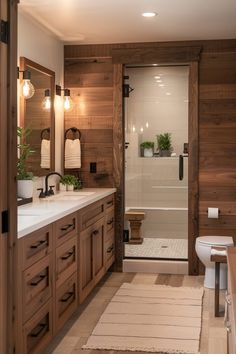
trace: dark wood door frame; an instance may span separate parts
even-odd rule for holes
[[[157,63],[161,65],[170,64],[184,64],[189,66],[189,151],[188,196],[188,243],[189,275],[197,275],[199,271],[198,259],[195,250],[195,240],[198,235],[198,200],[199,196],[198,187],[198,171],[199,167],[198,156],[198,143],[199,139],[198,126],[198,64],[200,57],[201,47],[192,46],[188,47],[160,47],[156,48],[121,48],[112,50],[112,55],[114,66],[113,78],[114,84],[114,103],[113,126],[113,167],[114,185],[117,189],[116,208],[116,266],[117,270],[122,270],[122,264],[124,253],[123,237],[125,205],[124,204],[125,182],[124,153],[125,149],[124,144],[124,112],[122,91],[123,79],[123,69],[125,64],[139,65]]]

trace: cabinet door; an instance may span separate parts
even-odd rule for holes
[[[105,269],[104,242],[104,218],[102,218],[102,219],[95,223],[93,229],[92,233],[93,251],[93,273],[95,285],[100,280],[105,273]]]
[[[80,233],[79,250],[79,277],[78,281],[79,287],[79,299],[80,303],[83,301],[92,289],[94,284],[93,277],[93,240],[92,229],[91,227]]]

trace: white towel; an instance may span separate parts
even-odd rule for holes
[[[41,165],[40,163],[41,168],[48,169],[50,168],[50,140],[42,139],[41,144]]]
[[[226,250],[224,249],[221,250],[211,249],[211,255],[215,255],[226,256],[227,254]]]
[[[65,144],[65,169],[72,169],[81,168],[81,151],[80,140],[78,139],[73,140],[69,139],[66,139]]]

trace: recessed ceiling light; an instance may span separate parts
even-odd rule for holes
[[[172,94],[170,92],[166,92],[166,95],[170,96]]]
[[[162,83],[162,80],[158,80],[155,82],[159,83]]]
[[[166,85],[162,84],[157,85],[160,87],[164,87]]]
[[[150,17],[148,18],[153,17],[154,17],[158,14],[154,12],[145,12],[141,14],[143,15],[141,16],[146,17]]]
[[[160,78],[160,76],[154,76],[154,80],[155,79],[159,80]]]

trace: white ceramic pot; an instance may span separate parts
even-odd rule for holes
[[[59,190],[62,191],[66,191],[67,190],[67,186],[61,183],[59,185]]]
[[[151,148],[149,149],[145,148],[144,151],[144,157],[153,157],[153,149]]]
[[[67,191],[73,191],[74,189],[74,185],[67,185]]]
[[[33,196],[33,181],[31,180],[18,180],[18,186],[17,184],[18,189],[17,193],[18,197],[23,198],[32,198]]]

